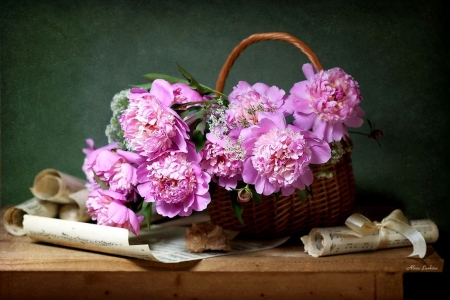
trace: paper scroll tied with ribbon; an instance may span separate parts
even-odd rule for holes
[[[345,223],[346,226],[338,227],[318,228],[314,229],[306,236],[301,237],[306,252],[315,257],[365,251],[370,250],[408,246],[413,245],[413,251],[408,257],[418,256],[422,258],[426,255],[427,243],[432,243],[436,241],[439,235],[437,225],[432,221],[427,219],[410,221],[406,218],[401,210],[397,209],[390,214],[380,222],[372,221],[362,215],[357,213],[350,216]]]

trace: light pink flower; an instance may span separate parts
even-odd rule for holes
[[[323,70],[316,74],[311,64],[304,64],[303,71],[307,80],[296,83],[290,91],[291,94],[288,100],[294,111],[294,125],[305,130],[312,130],[320,139],[324,139],[327,142],[339,141],[344,136],[349,134],[345,126],[354,127],[358,127],[362,125],[363,121],[364,111],[358,106],[362,99],[358,83],[349,75],[339,68],[334,68],[323,72]]]
[[[126,200],[125,196],[117,192],[108,190],[96,189],[90,193],[86,202],[87,212],[91,217],[92,219],[97,221],[97,224],[128,229],[136,235],[138,235],[141,223],[144,217],[142,216],[138,216],[130,209],[126,205]]]
[[[248,128],[242,130],[241,134],[244,138],[243,147],[246,149],[248,157],[244,163],[243,172],[242,176],[245,183],[255,185],[255,189],[257,193],[267,195],[281,191],[283,195],[287,196],[291,194],[297,189],[301,190],[313,182],[313,175],[309,167],[310,164],[319,164],[324,163],[330,159],[331,155],[331,151],[329,145],[325,142],[319,139],[309,131],[303,131],[292,125],[287,125],[283,113],[261,113],[261,119],[259,123]]]
[[[186,143],[188,127],[186,123],[170,107],[174,102],[174,96],[171,84],[164,80],[158,79],[153,82],[150,93],[143,89],[132,89],[128,97],[130,101],[128,107],[119,118],[125,139],[127,140],[129,146],[139,154],[152,159],[158,156],[168,150],[179,150],[186,153]]]
[[[269,87],[268,85],[261,83],[257,83],[252,86],[244,81],[240,81],[237,86],[234,87],[228,98],[230,103],[227,112],[226,111],[228,124],[233,124],[234,127],[248,127],[259,122],[259,112],[270,112],[283,111],[282,107],[284,103],[284,98],[285,92],[275,86]]]
[[[242,173],[243,162],[230,147],[233,145],[239,145],[237,139],[228,136],[228,139],[219,139],[215,134],[209,133],[206,135],[207,141],[201,152],[202,156],[201,167],[221,186],[227,189],[236,188],[238,181],[242,179],[241,173]]]
[[[204,210],[211,200],[209,192],[209,183],[211,178],[209,174],[201,170],[199,164],[201,157],[196,151],[192,143],[188,143],[188,153],[174,152],[167,152],[155,159],[140,165],[137,172],[139,184],[137,188],[140,195],[144,198],[146,202],[156,202],[156,211],[163,216],[172,217],[177,215],[182,216],[189,216],[193,210],[198,211]]]

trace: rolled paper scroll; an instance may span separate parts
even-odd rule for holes
[[[82,222],[87,222],[91,220],[91,216],[87,212],[86,203],[88,196],[90,190],[84,189],[69,195],[69,197],[75,202],[68,204],[61,204],[59,211],[59,218],[65,220],[75,221]]]
[[[46,200],[63,204],[72,204],[77,203],[69,196],[85,188],[86,181],[84,181],[78,178],[65,174],[53,169],[46,169],[42,171],[35,177],[33,185],[30,189],[32,193],[35,197],[39,199]]]
[[[26,214],[53,218],[58,215],[59,204],[52,202],[44,200],[40,200],[36,198],[32,198],[16,206],[10,208],[6,210],[3,219],[3,224],[6,230],[12,235],[21,236],[25,235],[25,232],[23,228],[23,222],[25,213]]]
[[[315,228],[306,236],[301,237],[304,247],[305,252],[314,257],[333,255],[364,251],[407,246],[413,246],[413,251],[408,257],[417,256],[423,258],[426,254],[426,244],[437,241],[439,234],[437,226],[433,221],[426,219],[409,221],[403,214],[401,210],[395,210],[380,222],[372,222],[365,217],[359,214],[354,214],[349,217],[345,223],[348,226],[321,228]]]

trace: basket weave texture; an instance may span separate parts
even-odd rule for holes
[[[244,225],[237,219],[232,208],[231,192],[221,187],[216,185],[212,191],[212,200],[208,207],[208,212],[212,222],[229,230],[236,230],[253,237],[268,238],[294,235],[307,232],[316,227],[324,227],[341,225],[353,210],[355,197],[355,183],[351,159],[351,150],[348,150],[337,163],[329,163],[321,165],[310,165],[315,178],[311,186],[312,196],[309,194],[305,203],[296,192],[289,196],[280,195],[278,199],[274,196],[263,196],[262,204],[256,204],[252,201],[242,204],[244,209],[242,216]],[[254,34],[244,40],[233,49],[222,68],[217,81],[216,90],[222,92],[228,74],[233,64],[241,52],[250,45],[259,41],[276,40],[288,42],[302,51],[310,60],[314,66],[319,71],[323,69],[316,56],[308,46],[294,36],[281,32]],[[347,139],[341,141],[344,149],[351,149],[351,141]],[[324,170],[333,176],[318,178]]]

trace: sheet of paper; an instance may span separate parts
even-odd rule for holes
[[[370,235],[360,237],[349,235],[349,228],[345,226],[338,227],[318,228],[311,230],[309,235],[301,237],[306,252],[314,257],[333,255],[374,250],[378,249],[378,241],[379,237],[377,233]],[[435,223],[430,220],[412,220],[411,224],[424,238],[427,243],[433,243],[439,238],[438,229]],[[411,246],[411,242],[404,236],[392,230],[387,229],[388,237],[388,241],[384,248],[391,248],[407,246]]]
[[[233,239],[231,242],[232,252],[213,252],[193,253],[189,251],[185,244],[184,239],[186,232],[186,227],[152,225],[151,230],[142,230],[138,237],[132,235],[125,229],[57,219],[29,215],[25,215],[23,224],[26,234],[33,240],[93,251],[168,263],[177,263],[187,261],[198,260],[223,255],[230,255],[239,253],[256,251],[273,248],[284,243],[289,237],[270,240],[246,240]]]

